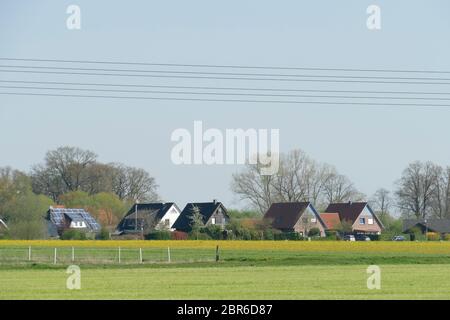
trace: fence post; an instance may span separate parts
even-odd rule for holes
[[[71,261],[74,262],[75,258],[75,251],[73,246],[72,249],[72,254]]]
[[[139,263],[142,263],[143,261],[142,252],[142,248],[140,248],[139,253]]]
[[[56,266],[57,260],[57,249],[55,246],[54,253],[54,263]]]
[[[119,246],[118,251],[118,262],[120,265],[121,261],[121,249]]]
[[[219,260],[219,247],[217,244],[216,249],[216,258],[215,259],[217,263]]]
[[[168,256],[168,263],[171,263],[171,256],[170,247],[167,248]]]
[[[32,251],[31,246],[29,246],[28,251],[28,260],[31,261]]]

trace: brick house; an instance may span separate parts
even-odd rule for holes
[[[370,207],[367,202],[350,202],[352,201],[344,203],[331,203],[321,216],[328,222],[327,229],[332,230],[336,225],[337,217],[339,217],[339,221],[341,222],[345,221],[351,224],[352,232],[359,234],[368,234],[379,235],[383,229],[383,225],[376,215]]]
[[[265,214],[263,219],[269,221],[273,228],[285,232],[296,232],[303,236],[307,236],[310,230],[314,228],[318,229],[321,237],[325,237],[325,232],[326,226],[322,219],[314,207],[310,202],[286,202],[282,203],[273,203]]]

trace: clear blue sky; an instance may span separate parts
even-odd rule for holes
[[[235,0],[221,1],[200,0],[182,1],[24,1],[2,0],[0,4],[0,57],[84,60],[136,61],[166,63],[297,66],[302,67],[414,69],[450,70],[450,3],[446,1],[350,1],[239,1]],[[279,128],[281,150],[302,149],[315,159],[335,165],[340,172],[348,176],[363,193],[370,195],[379,187],[391,188],[407,164],[415,160],[431,160],[444,165],[450,165],[450,108],[343,106],[252,104],[193,102],[120,100],[49,97],[25,97],[0,95],[0,166],[9,165],[27,172],[33,164],[41,162],[47,150],[63,145],[71,145],[95,151],[103,162],[119,162],[144,168],[157,178],[163,199],[183,205],[189,201],[208,201],[216,197],[231,207],[242,207],[230,190],[231,174],[239,170],[240,166],[174,166],[170,160],[170,133],[177,128],[192,128],[194,120],[202,120],[208,128]],[[375,32],[366,29],[366,7],[371,4],[379,4],[382,10],[382,30]],[[77,31],[66,30],[66,7],[77,3],[82,9],[82,29]],[[0,79],[15,79],[25,76],[0,73]],[[432,86],[435,91],[448,91],[448,86]],[[156,79],[151,82],[160,84],[166,80]],[[42,79],[34,74],[26,79]],[[397,88],[385,86],[384,90]]]

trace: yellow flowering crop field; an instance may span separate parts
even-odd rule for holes
[[[292,251],[310,253],[392,253],[419,254],[439,254],[450,255],[450,242],[439,242],[435,241],[423,242],[392,242],[384,241],[362,242],[326,241],[232,241],[196,240],[178,241],[170,240],[162,241],[154,240],[150,241],[128,240],[117,241],[113,240],[107,241],[89,241],[91,240],[77,241],[45,240],[33,240],[29,241],[21,240],[0,240],[0,248],[25,247],[38,247],[61,248],[67,247],[88,248],[116,248],[120,247],[125,248],[169,248],[192,249],[209,249],[214,248],[218,245],[220,249],[235,250]]]

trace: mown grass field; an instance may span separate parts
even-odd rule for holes
[[[315,242],[265,241],[40,241],[27,242],[21,241],[0,241],[0,299],[450,299],[450,243],[444,242],[339,242],[319,241]],[[77,256],[74,263],[81,266],[82,290],[67,290],[66,285],[66,268],[71,262],[69,258],[72,247],[76,248]],[[369,276],[366,272],[367,266],[377,264],[381,269],[381,290],[368,290],[366,283]],[[26,261],[26,249],[30,245],[33,249],[33,253],[40,252],[45,259],[41,261]],[[67,256],[53,265],[51,258],[54,247],[58,247],[58,254]],[[122,264],[117,263],[117,247],[125,248],[129,251],[122,251]],[[214,262],[216,244],[220,249],[220,262]],[[143,248],[143,264],[138,263],[137,259],[139,248]],[[6,254],[21,255],[21,260],[8,260]],[[167,260],[167,247],[171,248],[172,257],[171,264]]]

